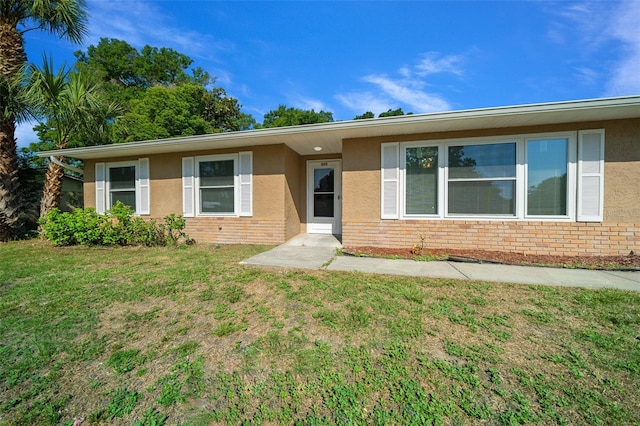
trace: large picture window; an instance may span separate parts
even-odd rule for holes
[[[604,139],[602,130],[480,138],[381,144],[381,215],[382,219],[407,218],[495,218],[572,220],[578,217],[580,207],[584,211],[599,202],[602,196],[602,167],[596,168],[591,160],[595,153],[602,157]],[[601,215],[583,215],[590,220],[600,220]],[[579,158],[586,158],[580,164],[585,164],[580,171]],[[593,201],[591,194],[598,194],[597,200]],[[578,146],[585,147],[580,154]],[[578,144],[578,138],[586,142]],[[587,174],[592,169],[598,172]]]

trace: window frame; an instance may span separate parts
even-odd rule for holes
[[[194,157],[194,184],[195,206],[195,217],[236,217],[240,216],[240,199],[239,160],[239,155],[237,154],[220,154],[200,156]],[[234,203],[234,208],[233,212],[203,212],[201,201],[200,168],[200,163],[207,162],[228,161],[233,159],[233,181]]]
[[[577,147],[578,131],[562,131],[561,132],[533,133],[511,135],[465,138],[412,141],[397,143],[399,148],[398,175],[399,182],[398,189],[399,219],[450,220],[487,220],[512,221],[525,220],[548,221],[576,221],[577,187]],[[527,158],[527,145],[529,140],[542,140],[546,139],[567,139],[567,186],[566,215],[527,215],[528,167]],[[515,143],[515,177],[501,178],[449,179],[449,147],[453,146],[501,144],[503,143]],[[449,213],[449,182],[462,181],[491,181],[500,180],[515,181],[515,203],[513,215],[484,214],[461,214]],[[438,181],[437,210],[435,214],[411,214],[407,213],[406,173],[407,169],[406,161],[407,149],[418,147],[438,147],[438,170],[437,177]]]
[[[150,200],[151,196],[150,192],[151,188],[150,177],[150,165],[149,158],[144,157],[136,160],[131,160],[115,162],[96,162],[94,171],[95,195],[95,208],[97,213],[102,214],[112,208],[111,197],[111,183],[109,177],[111,168],[125,167],[129,167],[133,166],[135,171],[135,192],[136,208],[134,214],[137,216],[150,215]]]

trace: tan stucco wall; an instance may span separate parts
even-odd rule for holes
[[[296,152],[285,146],[283,156],[285,174],[284,185],[284,192],[285,196],[284,201],[285,223],[285,231],[286,239],[290,239],[300,233],[302,216],[304,209],[305,202],[303,197],[304,179],[304,175],[300,175],[300,168],[301,158]]]
[[[410,135],[401,135],[393,137],[360,139],[351,139],[343,141],[343,220],[380,220],[380,180],[381,142],[402,142],[416,140],[435,140],[472,137],[511,135],[563,131],[570,131],[605,128],[605,178],[604,223],[640,223],[640,157],[640,119],[525,127],[518,128]]]

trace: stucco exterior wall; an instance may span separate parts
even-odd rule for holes
[[[441,248],[478,248],[488,250],[513,250],[524,253],[556,253],[560,255],[590,254],[597,255],[624,255],[640,249],[640,184],[640,127],[640,119],[568,124],[413,135],[401,135],[390,137],[343,140],[343,243],[346,247],[369,246],[392,247],[411,247],[420,241],[420,235],[425,236],[429,246]],[[604,223],[549,222],[545,221],[475,221],[450,219],[438,220],[380,220],[380,179],[381,143],[491,136],[568,131],[605,128]]]
[[[248,243],[261,244],[280,244],[292,236],[292,229],[299,229],[299,221],[295,212],[296,204],[285,179],[286,168],[297,170],[296,154],[284,145],[270,145],[241,150],[253,152],[253,217],[202,217],[186,218],[187,224],[186,232],[198,242],[234,244]],[[238,150],[211,150],[173,154],[149,155],[151,218],[160,219],[170,214],[182,214],[182,157],[197,156],[240,152]],[[85,207],[95,207],[95,161],[86,161],[84,191]],[[129,158],[105,159],[100,162],[138,160],[134,157]],[[297,187],[292,191],[297,193]]]

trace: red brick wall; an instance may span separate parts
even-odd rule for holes
[[[249,244],[272,245],[280,244],[286,241],[286,229],[284,220],[262,220],[249,217],[198,217],[196,218],[185,218],[187,223],[185,231],[188,235],[198,243],[233,244]]]
[[[474,249],[500,251],[512,251],[528,254],[586,255],[627,255],[631,251],[640,252],[640,224],[616,224],[526,221],[486,221],[464,220],[457,221],[399,220],[382,220],[378,221],[351,221],[343,223],[342,243],[345,247],[374,246],[392,248],[411,248],[415,244],[420,242],[420,235],[425,235],[425,248]]]

